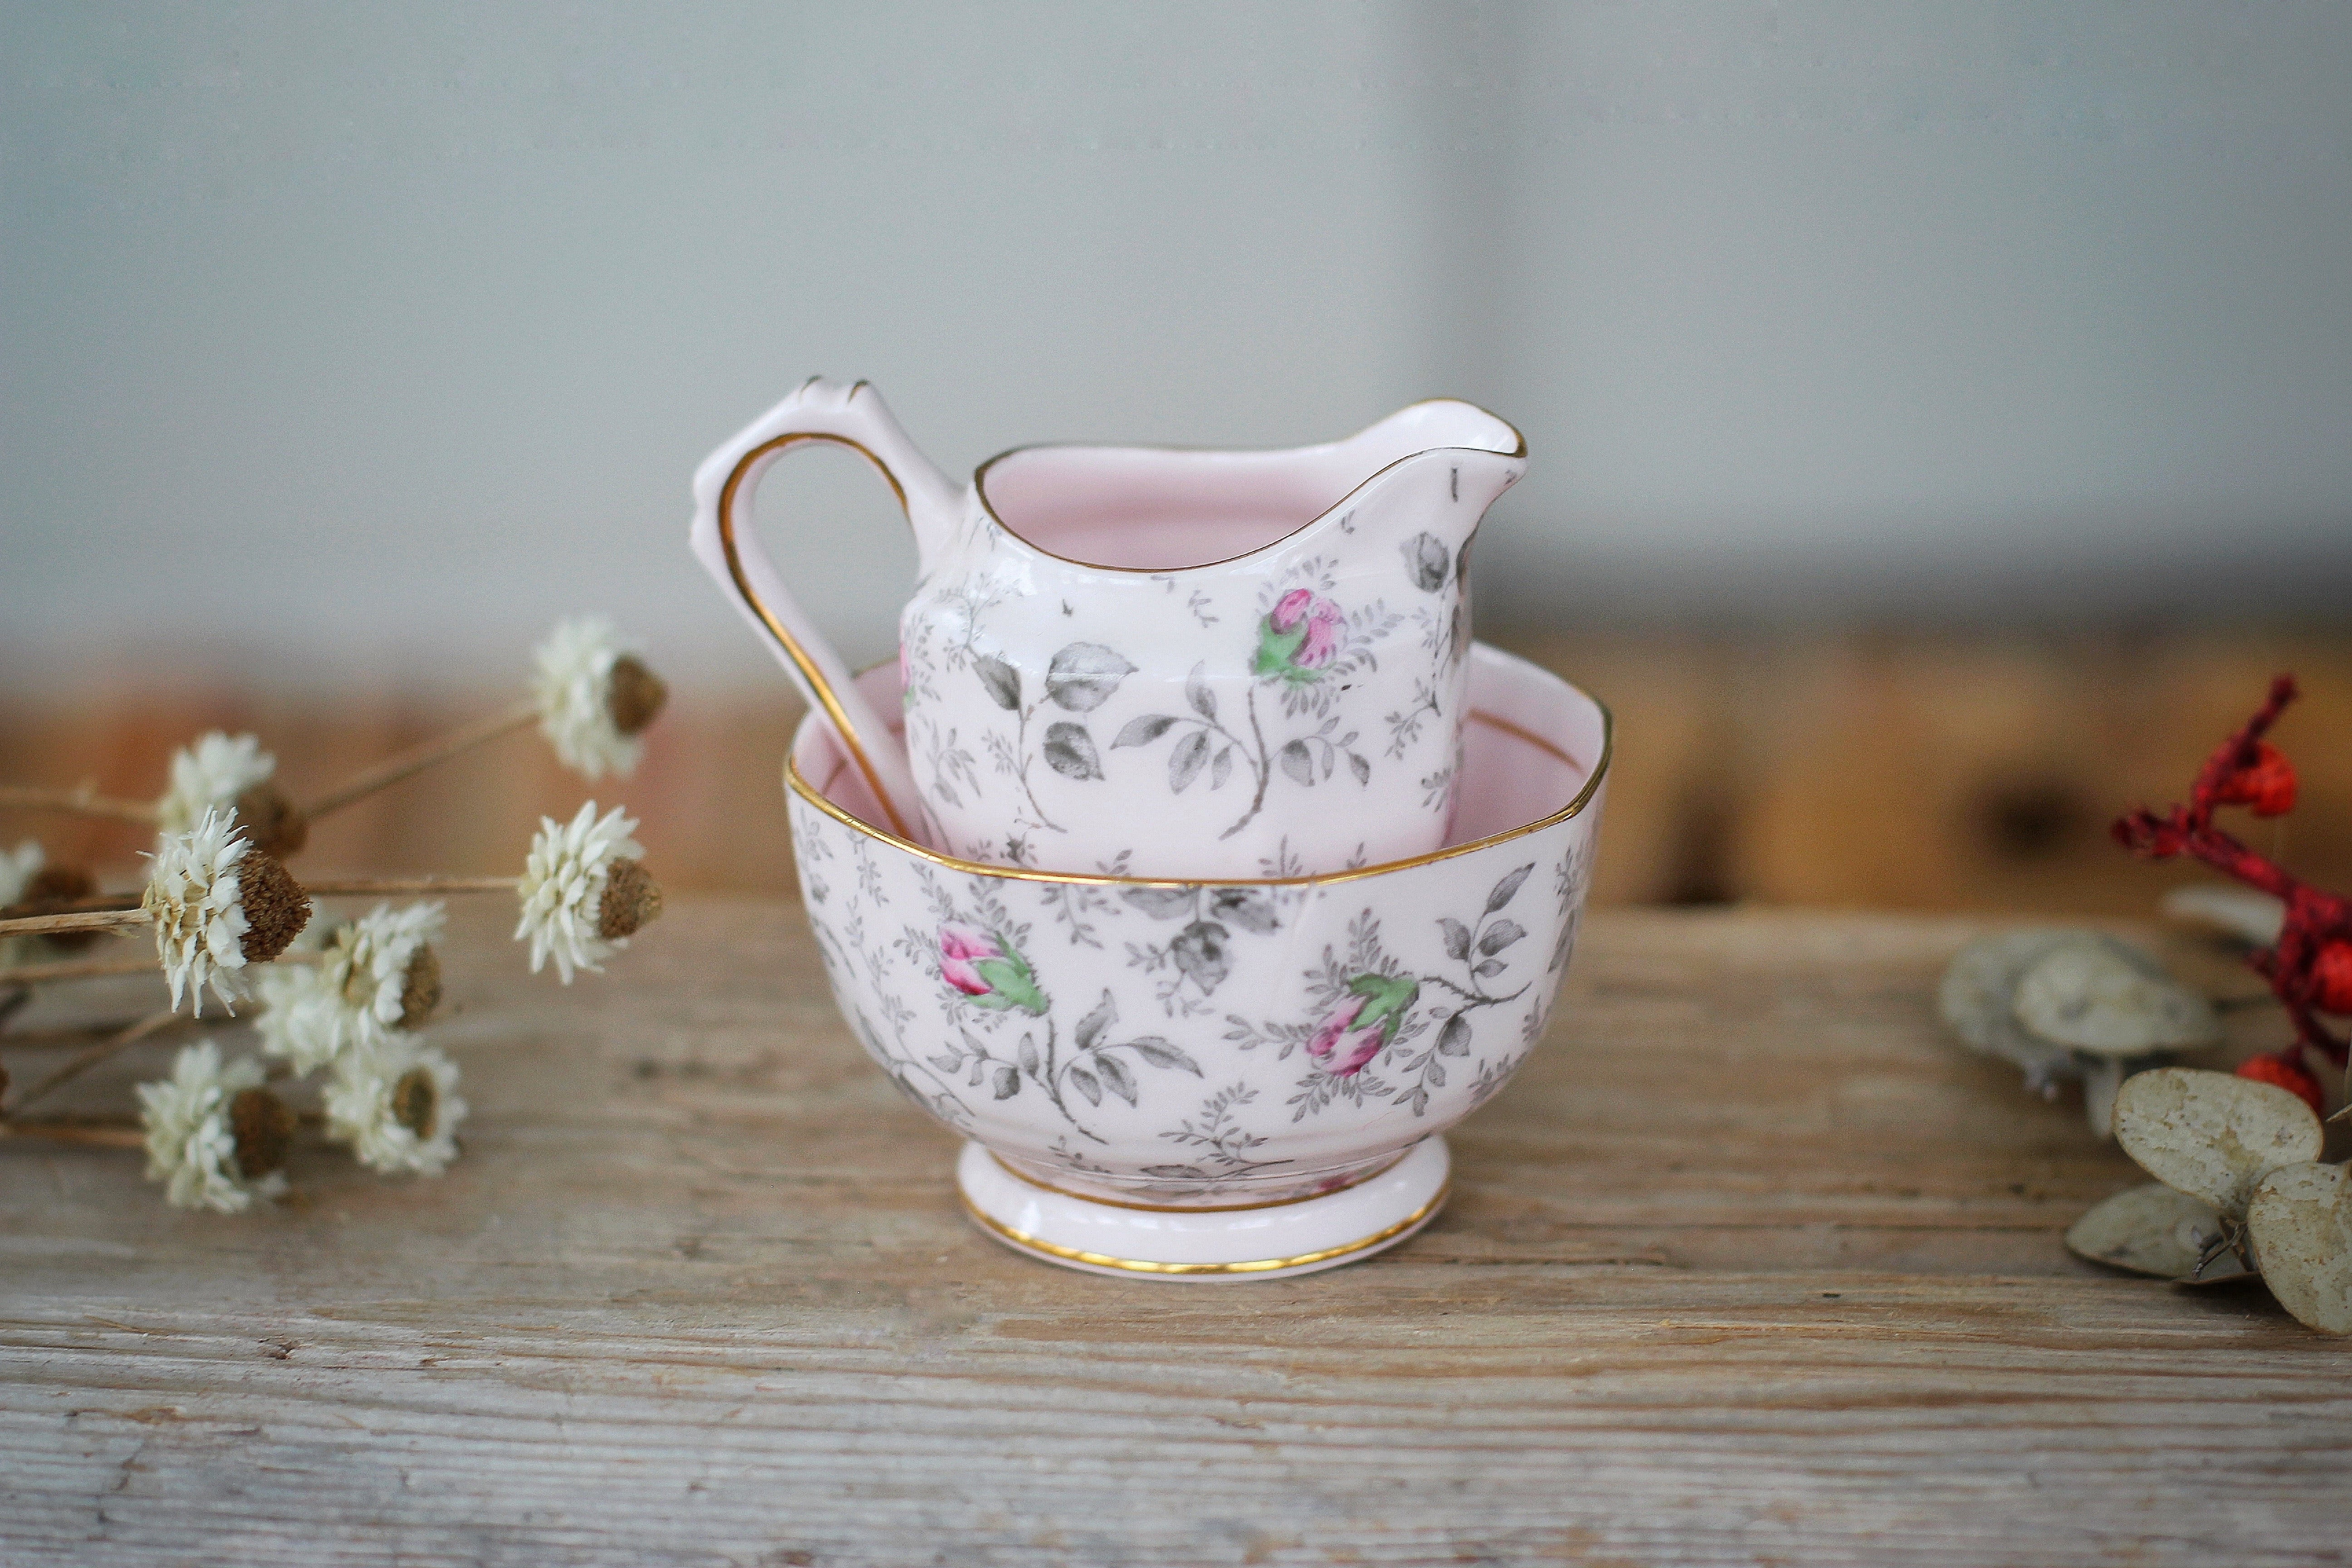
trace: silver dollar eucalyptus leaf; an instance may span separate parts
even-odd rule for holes
[[[2196,1273],[2199,1262],[2220,1244],[2223,1227],[2212,1206],[2158,1183],[2148,1183],[2112,1196],[2086,1212],[2064,1235],[2067,1249],[2088,1260],[2163,1279],[2181,1280]],[[2199,1277],[2207,1281],[2245,1274],[2234,1253],[2223,1248]]]
[[[2264,1175],[2279,1167],[2315,1159],[2324,1142],[2324,1129],[2302,1099],[2275,1086],[2220,1072],[2168,1067],[2129,1078],[2116,1095],[2115,1133],[2124,1151],[2158,1181],[2208,1203],[2232,1223],[2244,1221],[2251,1194]]]
[[[2099,940],[2095,933],[2076,930],[2043,928],[2006,932],[1972,942],[1959,951],[1947,968],[1938,991],[1938,1010],[1946,1025],[1969,1047],[2008,1060],[2025,1070],[2027,1088],[2053,1096],[2057,1083],[2080,1076],[2080,1062],[2071,1049],[2032,1035],[2017,1022],[2011,1006],[2018,985],[2026,971],[2061,945]]]
[[[2348,1203],[2345,1166],[2298,1163],[2269,1173],[2256,1189],[2249,1207],[2248,1226],[2256,1260],[2264,1280],[2282,1306],[2305,1325],[2331,1334],[2352,1334],[2352,1203]]]
[[[2116,1058],[2091,1057],[2084,1063],[2083,1075],[2084,1111],[2087,1124],[2095,1136],[2104,1142],[2112,1141],[2115,1100],[2126,1075],[2126,1063]]]
[[[2135,962],[2114,943],[2082,943],[2061,946],[2036,962],[2021,977],[2012,1005],[2017,1020],[2038,1037],[2098,1057],[2137,1056],[2162,1049],[2194,1048],[2220,1044],[2223,1034],[2218,1016],[2205,998],[2147,969],[2154,961]]]
[[[2160,911],[2172,919],[2221,931],[2250,946],[2269,946],[2276,943],[2284,925],[2285,903],[2273,895],[2232,885],[2213,883],[2176,888],[2167,892],[2159,901]]]

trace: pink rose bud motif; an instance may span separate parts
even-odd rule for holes
[[[985,1009],[1019,1008],[1035,1016],[1045,1016],[1050,1005],[1036,985],[1033,973],[1022,956],[992,931],[951,921],[940,927],[938,936],[942,977],[948,984]]]
[[[1419,983],[1409,976],[1389,977],[1368,973],[1355,976],[1342,999],[1327,1014],[1306,1047],[1307,1054],[1330,1077],[1349,1077],[1361,1070],[1391,1043],[1419,994]]]
[[[1251,668],[1254,676],[1280,679],[1297,686],[1313,682],[1336,656],[1346,625],[1345,614],[1337,604],[1300,588],[1284,594],[1261,623],[1259,644]]]

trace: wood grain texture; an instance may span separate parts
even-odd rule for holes
[[[2127,1162],[2088,1140],[2075,1105],[2027,1098],[2011,1071],[1955,1052],[1933,1025],[1932,980],[1972,924],[1908,917],[1606,911],[1591,920],[1549,1038],[1511,1088],[1455,1133],[1455,1199],[1433,1227],[1394,1254],[1307,1279],[1196,1286],[1102,1279],[1050,1269],[994,1247],[962,1220],[948,1184],[951,1139],[898,1100],[835,1017],[797,910],[782,902],[698,900],[672,911],[600,981],[529,977],[482,912],[449,947],[454,1017],[436,1032],[465,1067],[466,1156],[439,1182],[380,1181],[320,1149],[297,1153],[296,1202],[243,1218],[169,1212],[124,1154],[0,1146],[0,1563],[2313,1563],[2347,1562],[2343,1468],[2352,1439],[2352,1349],[2300,1330],[2257,1290],[2178,1291],[2071,1260],[2058,1237],[2084,1206],[2135,1180]],[[106,1109],[161,1051],[61,1096],[63,1110]],[[8,1052],[9,1069],[40,1070],[58,1047]]]

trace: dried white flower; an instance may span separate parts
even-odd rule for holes
[[[249,733],[232,738],[220,731],[211,731],[174,753],[170,763],[170,786],[157,805],[159,829],[166,835],[188,832],[212,809],[230,816],[240,795],[274,776],[275,756],[260,751],[257,738]]]
[[[263,973],[258,988],[268,1009],[257,1021],[266,1053],[287,1059],[303,1074],[331,1063],[352,1048],[383,1043],[394,1030],[414,1026],[439,998],[438,964],[429,947],[445,924],[442,905],[417,904],[397,910],[383,905],[362,919],[334,931],[320,963],[274,966]]]
[[[162,837],[142,904],[153,920],[159,960],[169,984],[175,1011],[184,988],[201,1017],[204,988],[208,982],[221,1001],[231,1007],[245,994],[239,972],[247,964],[242,943],[249,923],[240,898],[240,867],[251,847],[236,832],[233,816],[208,808],[192,829]]]
[[[248,1057],[223,1067],[215,1043],[207,1041],[181,1049],[169,1079],[138,1086],[145,1131],[149,1179],[165,1182],[167,1201],[175,1206],[237,1213],[247,1208],[254,1195],[273,1196],[284,1189],[285,1177],[274,1168],[253,1179],[241,1167],[233,1106],[242,1091],[258,1089],[264,1077],[259,1064]]]
[[[459,1075],[455,1065],[439,1050],[396,1033],[376,1044],[362,1046],[340,1058],[322,1097],[331,1136],[351,1144],[360,1163],[378,1171],[438,1175],[456,1155],[455,1129],[468,1110],[465,1101],[453,1094]]]
[[[640,734],[661,707],[667,693],[630,645],[622,642],[611,622],[599,616],[561,621],[534,653],[533,697],[540,712],[540,729],[564,763],[593,780],[609,771],[625,777],[635,770],[643,750]]]
[[[45,864],[45,852],[37,840],[27,839],[19,844],[14,851],[0,850],[0,907],[21,901],[27,887]]]
[[[602,960],[626,944],[626,931],[615,930],[604,907],[615,866],[632,866],[644,849],[630,837],[638,824],[617,806],[599,819],[593,800],[585,803],[569,824],[562,826],[547,817],[534,838],[518,891],[522,911],[514,940],[530,939],[532,972],[538,973],[551,954],[564,984],[571,984],[576,967],[601,972]]]

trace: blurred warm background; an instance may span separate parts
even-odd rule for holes
[[[1185,5],[90,5],[0,11],[0,779],[152,796],[171,748],[209,726],[259,733],[296,797],[520,691],[530,646],[559,614],[601,609],[642,637],[675,697],[625,798],[671,887],[781,890],[788,879],[776,768],[797,704],[685,552],[686,479],[701,454],[811,372],[871,378],[948,470],[1045,438],[1278,446],[1335,436],[1440,391],[1491,405],[1528,431],[1532,473],[1489,518],[1476,584],[1482,633],[1561,669],[1615,707],[1622,741],[1599,886],[1609,900],[2141,911],[2176,874],[2128,863],[2103,832],[2122,805],[2174,799],[2201,756],[2291,668],[2308,693],[2279,733],[2304,770],[2305,802],[2274,842],[2290,866],[2352,886],[2352,9],[2091,3]],[[510,868],[533,821],[590,794],[527,735],[502,742],[323,825],[305,866],[463,872]],[[913,555],[886,497],[852,464],[817,456],[769,484],[763,525],[854,663],[884,655]],[[8,812],[0,832],[129,876],[140,837],[108,823]]]

